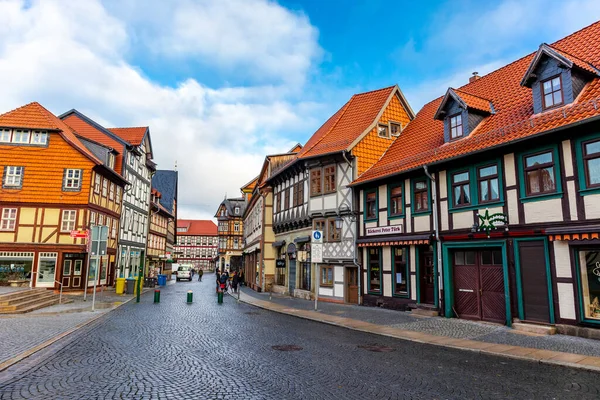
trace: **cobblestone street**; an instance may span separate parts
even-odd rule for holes
[[[274,313],[236,302],[234,298],[226,296],[222,305],[217,304],[212,275],[206,275],[202,283],[179,282],[163,288],[160,304],[152,304],[152,294],[145,294],[140,304],[129,302],[73,334],[0,373],[0,399],[38,398],[83,399],[95,398],[236,399],[397,399],[519,398],[594,399],[600,397],[600,375],[593,372],[496,357],[399,340],[345,329]],[[194,290],[194,304],[186,304],[186,291]],[[279,351],[272,346],[298,346],[283,348],[290,351]]]

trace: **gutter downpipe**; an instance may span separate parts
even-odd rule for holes
[[[442,268],[442,262],[441,243],[439,235],[439,225],[437,207],[437,196],[436,179],[429,173],[427,165],[424,165],[423,168],[425,173],[432,183],[433,217],[434,233],[436,241],[437,269],[437,276],[439,292],[437,295],[438,297],[438,303],[443,291],[443,282],[441,270]]]
[[[362,274],[361,267],[357,261],[357,248],[356,239],[358,231],[357,226],[360,222],[357,222],[354,228],[355,228],[353,251],[353,264],[357,267],[358,271],[357,281],[358,289],[357,304],[360,305],[362,304],[361,297],[362,297],[361,286]],[[342,154],[345,160],[349,165],[352,170],[352,176],[354,180],[354,167],[351,161],[347,157],[344,151]],[[351,205],[351,212],[354,213],[354,189],[351,188],[352,192],[351,200],[352,204]],[[355,219],[358,221],[358,217]]]

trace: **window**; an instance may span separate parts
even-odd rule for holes
[[[102,196],[105,197],[107,196],[108,186],[108,181],[105,177],[102,181]]]
[[[409,248],[405,247],[392,247],[393,265],[392,277],[393,281],[393,295],[408,295],[408,280],[409,272],[407,259],[408,261]]]
[[[133,153],[129,153],[129,162],[130,166],[134,167],[135,165],[135,155]]]
[[[239,244],[239,240],[236,236],[236,238],[234,238],[233,245],[233,249],[238,249]]]
[[[110,184],[109,193],[109,198],[110,200],[114,200],[115,190],[115,184],[111,182]]]
[[[61,231],[64,232],[69,232],[75,229],[76,215],[76,211],[74,210],[63,210],[62,214],[62,218]]]
[[[341,234],[342,220],[340,219],[335,218],[331,218],[327,220],[327,241],[332,242],[336,242],[341,240]]]
[[[413,204],[413,212],[424,212],[429,211],[429,205],[428,186],[426,180],[419,180],[413,182],[413,197],[414,195]]]
[[[30,135],[30,131],[28,130],[15,130],[13,134],[12,141],[14,143],[29,143]]]
[[[498,169],[497,165],[486,166],[477,168],[477,176],[479,192],[479,203],[485,203],[500,200],[500,195],[499,184]]]
[[[385,138],[390,138],[388,126],[383,124],[379,124],[377,130],[379,138],[380,137]]]
[[[286,210],[290,208],[291,206],[290,191],[290,187],[287,187],[285,190],[285,198],[284,200],[285,204],[285,208]]]
[[[324,238],[326,235],[326,221],[323,219],[317,219],[313,221],[313,230],[324,232],[323,233]]]
[[[471,205],[470,187],[469,172],[467,171],[452,174],[452,185],[453,203],[455,207],[458,207]]]
[[[301,181],[297,183],[297,188],[296,190],[298,194],[297,197],[297,205],[299,206],[303,204],[304,202],[304,181]]]
[[[600,187],[600,140],[592,140],[594,141],[583,142],[583,155],[585,174],[586,183],[587,188],[596,187]]]
[[[100,184],[101,180],[100,175],[96,174],[95,173],[94,186],[94,192],[98,194],[100,193]]]
[[[322,186],[322,182],[321,169],[314,169],[310,171],[311,181],[311,186],[310,193],[311,191],[311,196],[319,195],[323,193]]]
[[[321,269],[321,275],[320,286],[327,287],[332,287],[333,285],[333,267],[327,266],[322,266]]]
[[[379,247],[368,247],[368,291],[380,293],[381,291],[381,266],[380,257],[381,251]]]
[[[578,251],[579,276],[581,283],[581,295],[583,298],[582,304],[584,317],[585,319],[600,320],[600,284],[599,280],[600,268],[600,248]]]
[[[377,192],[374,190],[365,193],[365,219],[370,220],[377,219]]]
[[[112,169],[114,169],[115,163],[115,155],[111,153],[109,153],[108,156],[108,167]]]
[[[552,108],[557,106],[563,104],[562,86],[561,77],[557,76],[541,82],[542,95],[543,107],[545,109]]]
[[[307,262],[301,262],[300,265],[300,289],[305,290],[310,290],[311,288],[311,263]]]
[[[238,232],[240,231],[240,227],[239,223],[236,222],[234,225],[234,232]]]
[[[121,203],[121,188],[122,187],[118,186],[116,188],[116,196],[115,200],[117,203]]]
[[[31,143],[34,144],[38,144],[45,145],[47,142],[47,132],[43,131],[34,131],[32,135],[32,138]]]
[[[11,140],[11,130],[9,129],[0,129],[0,143],[9,143]]]
[[[15,208],[3,208],[2,211],[2,218],[0,222],[0,230],[14,230],[15,228],[16,223],[17,209]]]
[[[331,165],[324,168],[324,193],[328,193],[335,192],[336,190],[336,167],[335,165]]]
[[[81,185],[82,169],[64,169],[64,177],[63,190],[68,190],[75,191],[81,189]]]
[[[402,188],[402,184],[392,186],[388,187],[389,193],[389,207],[388,211],[390,216],[398,216],[403,215],[403,203]]]
[[[282,192],[279,192],[277,195],[277,211],[280,212],[282,211],[282,201],[281,196],[282,198]]]
[[[450,126],[450,138],[451,140],[459,138],[463,136],[462,114],[458,114],[449,118]]]
[[[234,211],[236,215],[239,215],[240,211],[240,208],[239,207],[235,207],[235,210]]]
[[[390,134],[393,136],[399,136],[401,132],[401,125],[400,123],[390,122]]]
[[[22,187],[24,167],[12,166],[6,166],[4,169],[3,188],[18,188]]]
[[[529,196],[556,192],[556,186],[554,170],[554,159],[552,151],[548,151],[523,157],[524,170],[525,174],[526,194]]]

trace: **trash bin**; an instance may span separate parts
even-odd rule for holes
[[[166,284],[167,279],[167,275],[161,274],[159,274],[158,277],[158,285],[161,286],[165,286]]]
[[[117,278],[116,281],[116,294],[123,294],[125,290],[125,286],[126,280],[125,278]]]
[[[127,278],[126,281],[126,294],[134,294],[135,288],[136,279],[132,278]]]

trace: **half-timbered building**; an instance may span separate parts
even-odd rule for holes
[[[117,253],[118,227],[121,211],[123,189],[127,183],[116,169],[115,161],[119,155],[118,150],[94,141],[85,139],[38,103],[32,103],[0,116],[0,163],[2,167],[2,186],[0,190],[0,279],[25,280],[33,287],[59,288],[80,290],[93,285],[97,275],[99,285],[112,284]],[[108,226],[107,251],[99,257],[93,257],[89,268],[85,232],[93,225]]]
[[[600,236],[600,124],[600,23],[596,23],[550,45],[542,44],[537,51],[482,77],[475,74],[463,87],[448,89],[444,95],[426,104],[382,158],[352,184],[360,200],[359,236],[365,304],[394,307],[419,306],[439,311],[446,316],[512,324],[517,320],[541,324],[556,324],[566,332],[574,325],[600,326]]]
[[[171,265],[174,259],[174,255],[176,240],[177,203],[178,193],[178,171],[174,170],[157,170],[152,177],[152,186],[161,193],[161,198],[160,203],[174,219],[168,219],[167,224],[166,249],[166,260],[163,273],[171,276]]]
[[[218,236],[217,227],[213,221],[209,220],[177,220],[177,236],[174,256],[179,264],[187,264],[191,265],[196,269],[208,270],[213,269],[213,260],[217,257],[218,249]]]
[[[218,257],[217,267],[221,270],[239,271],[243,266],[242,252],[243,248],[243,221],[242,217],[247,204],[246,196],[241,198],[236,198],[224,199],[219,206],[215,215],[218,222]]]
[[[167,254],[167,246],[168,226],[173,224],[174,217],[161,203],[162,194],[154,187],[151,191],[150,216],[150,223],[148,235],[147,252],[146,262],[148,266],[148,272],[150,276],[154,276],[165,273],[165,269],[170,272],[171,269],[166,267],[168,257]]]

